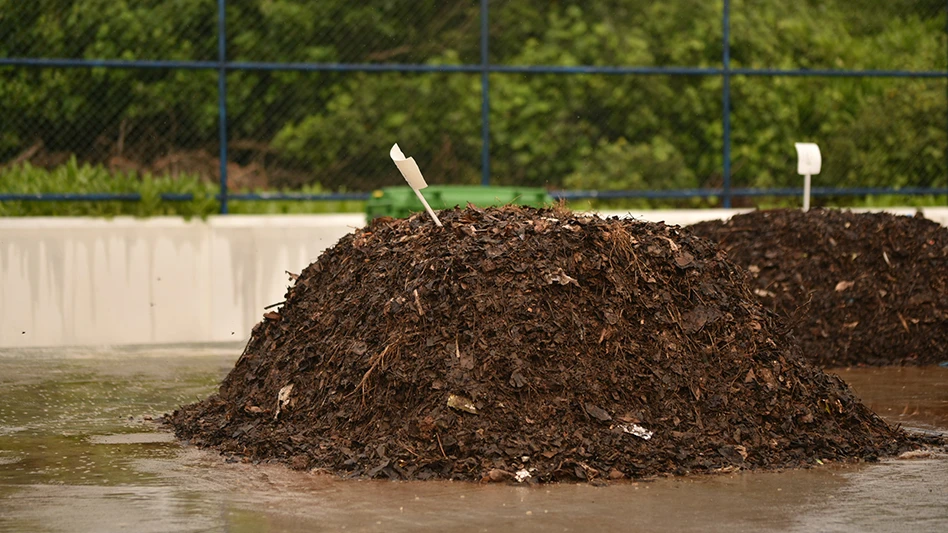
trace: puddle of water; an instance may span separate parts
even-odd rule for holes
[[[362,531],[728,531],[948,531],[948,457],[923,455],[914,459],[888,460],[872,465],[841,466],[777,473],[751,473],[618,484],[600,488],[584,485],[518,486],[439,482],[342,481],[329,476],[295,472],[277,465],[227,464],[215,453],[183,447],[147,419],[210,394],[238,357],[239,348],[201,347],[156,350],[153,354],[106,351],[25,356],[21,353],[0,352],[0,530],[6,531]],[[853,369],[836,371],[871,406],[891,422],[934,431],[948,429],[948,369],[935,367],[919,369]]]
[[[847,382],[869,407],[889,421],[911,427],[938,431],[948,429],[948,368],[937,367],[908,367],[841,369],[830,370]]]
[[[175,442],[175,436],[171,433],[160,432],[162,433],[134,433],[111,435],[96,435],[92,436],[87,440],[92,444],[110,444],[114,445],[133,444],[149,444]]]

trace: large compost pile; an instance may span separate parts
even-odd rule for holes
[[[807,359],[821,366],[932,364],[948,360],[948,229],[921,216],[911,217],[880,213],[855,213],[847,211],[816,209],[805,213],[798,210],[757,211],[733,217],[727,221],[704,222],[687,228],[695,233],[717,241],[730,260],[747,270],[752,291],[765,306],[788,319]]]
[[[901,451],[912,443],[901,430],[891,428],[859,402],[844,383],[805,362],[786,331],[751,295],[740,272],[710,242],[662,224],[579,216],[558,209],[506,208],[441,211],[443,229],[419,215],[405,220],[380,220],[345,237],[301,273],[287,293],[285,304],[256,327],[244,352],[216,394],[167,417],[181,438],[250,460],[279,461],[300,469],[321,469],[347,476],[369,478],[557,481],[602,479],[810,465],[825,460],[867,460]]]

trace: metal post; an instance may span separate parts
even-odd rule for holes
[[[722,80],[723,88],[722,92],[723,110],[723,208],[730,208],[732,199],[731,182],[731,151],[730,94],[730,58],[729,43],[730,37],[729,18],[730,4],[729,0],[723,0],[723,71]]]
[[[227,85],[226,78],[227,74],[226,61],[226,23],[225,16],[226,0],[218,0],[218,62],[217,66],[218,76],[219,137],[220,149],[219,148],[220,167],[220,214],[228,214],[227,158],[227,145],[228,141],[227,128]]]
[[[806,173],[804,182],[803,205],[803,212],[807,212],[810,207],[811,185],[811,175]]]
[[[490,151],[489,147],[490,137],[489,112],[490,111],[489,96],[489,43],[488,34],[489,30],[488,19],[488,0],[481,0],[480,5],[481,29],[480,28],[481,63],[482,107],[481,111],[482,119],[482,178],[481,182],[482,186],[488,186],[490,182]]]

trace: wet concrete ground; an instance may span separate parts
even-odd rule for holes
[[[135,349],[0,351],[0,531],[46,532],[171,531],[549,531],[900,531],[948,531],[948,457],[924,455],[855,466],[828,465],[808,470],[773,473],[740,473],[709,477],[670,479],[596,487],[586,485],[518,486],[436,482],[407,483],[348,481],[271,466],[225,463],[217,454],[182,446],[148,419],[208,395],[235,363],[240,345]],[[939,367],[837,370],[870,406],[890,421],[923,431],[948,431],[948,369]]]

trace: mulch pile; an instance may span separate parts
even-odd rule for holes
[[[921,216],[911,217],[880,213],[857,213],[837,210],[817,209],[804,213],[799,210],[758,211],[733,217],[727,221],[704,222],[687,228],[697,234],[717,241],[730,260],[746,269],[754,295],[766,306],[789,320],[806,358],[821,366],[935,364],[948,359],[948,229]]]
[[[250,460],[283,462],[297,469],[321,469],[346,476],[366,478],[559,481],[604,479],[812,465],[819,460],[870,460],[915,446],[918,442],[871,413],[842,381],[807,363],[787,333],[748,291],[742,273],[710,242],[663,224],[579,216],[558,209],[470,208],[441,211],[444,229],[419,214],[407,220],[380,220],[345,237],[300,274],[279,312],[270,312],[255,329],[244,352],[215,395],[167,415],[179,438]]]

